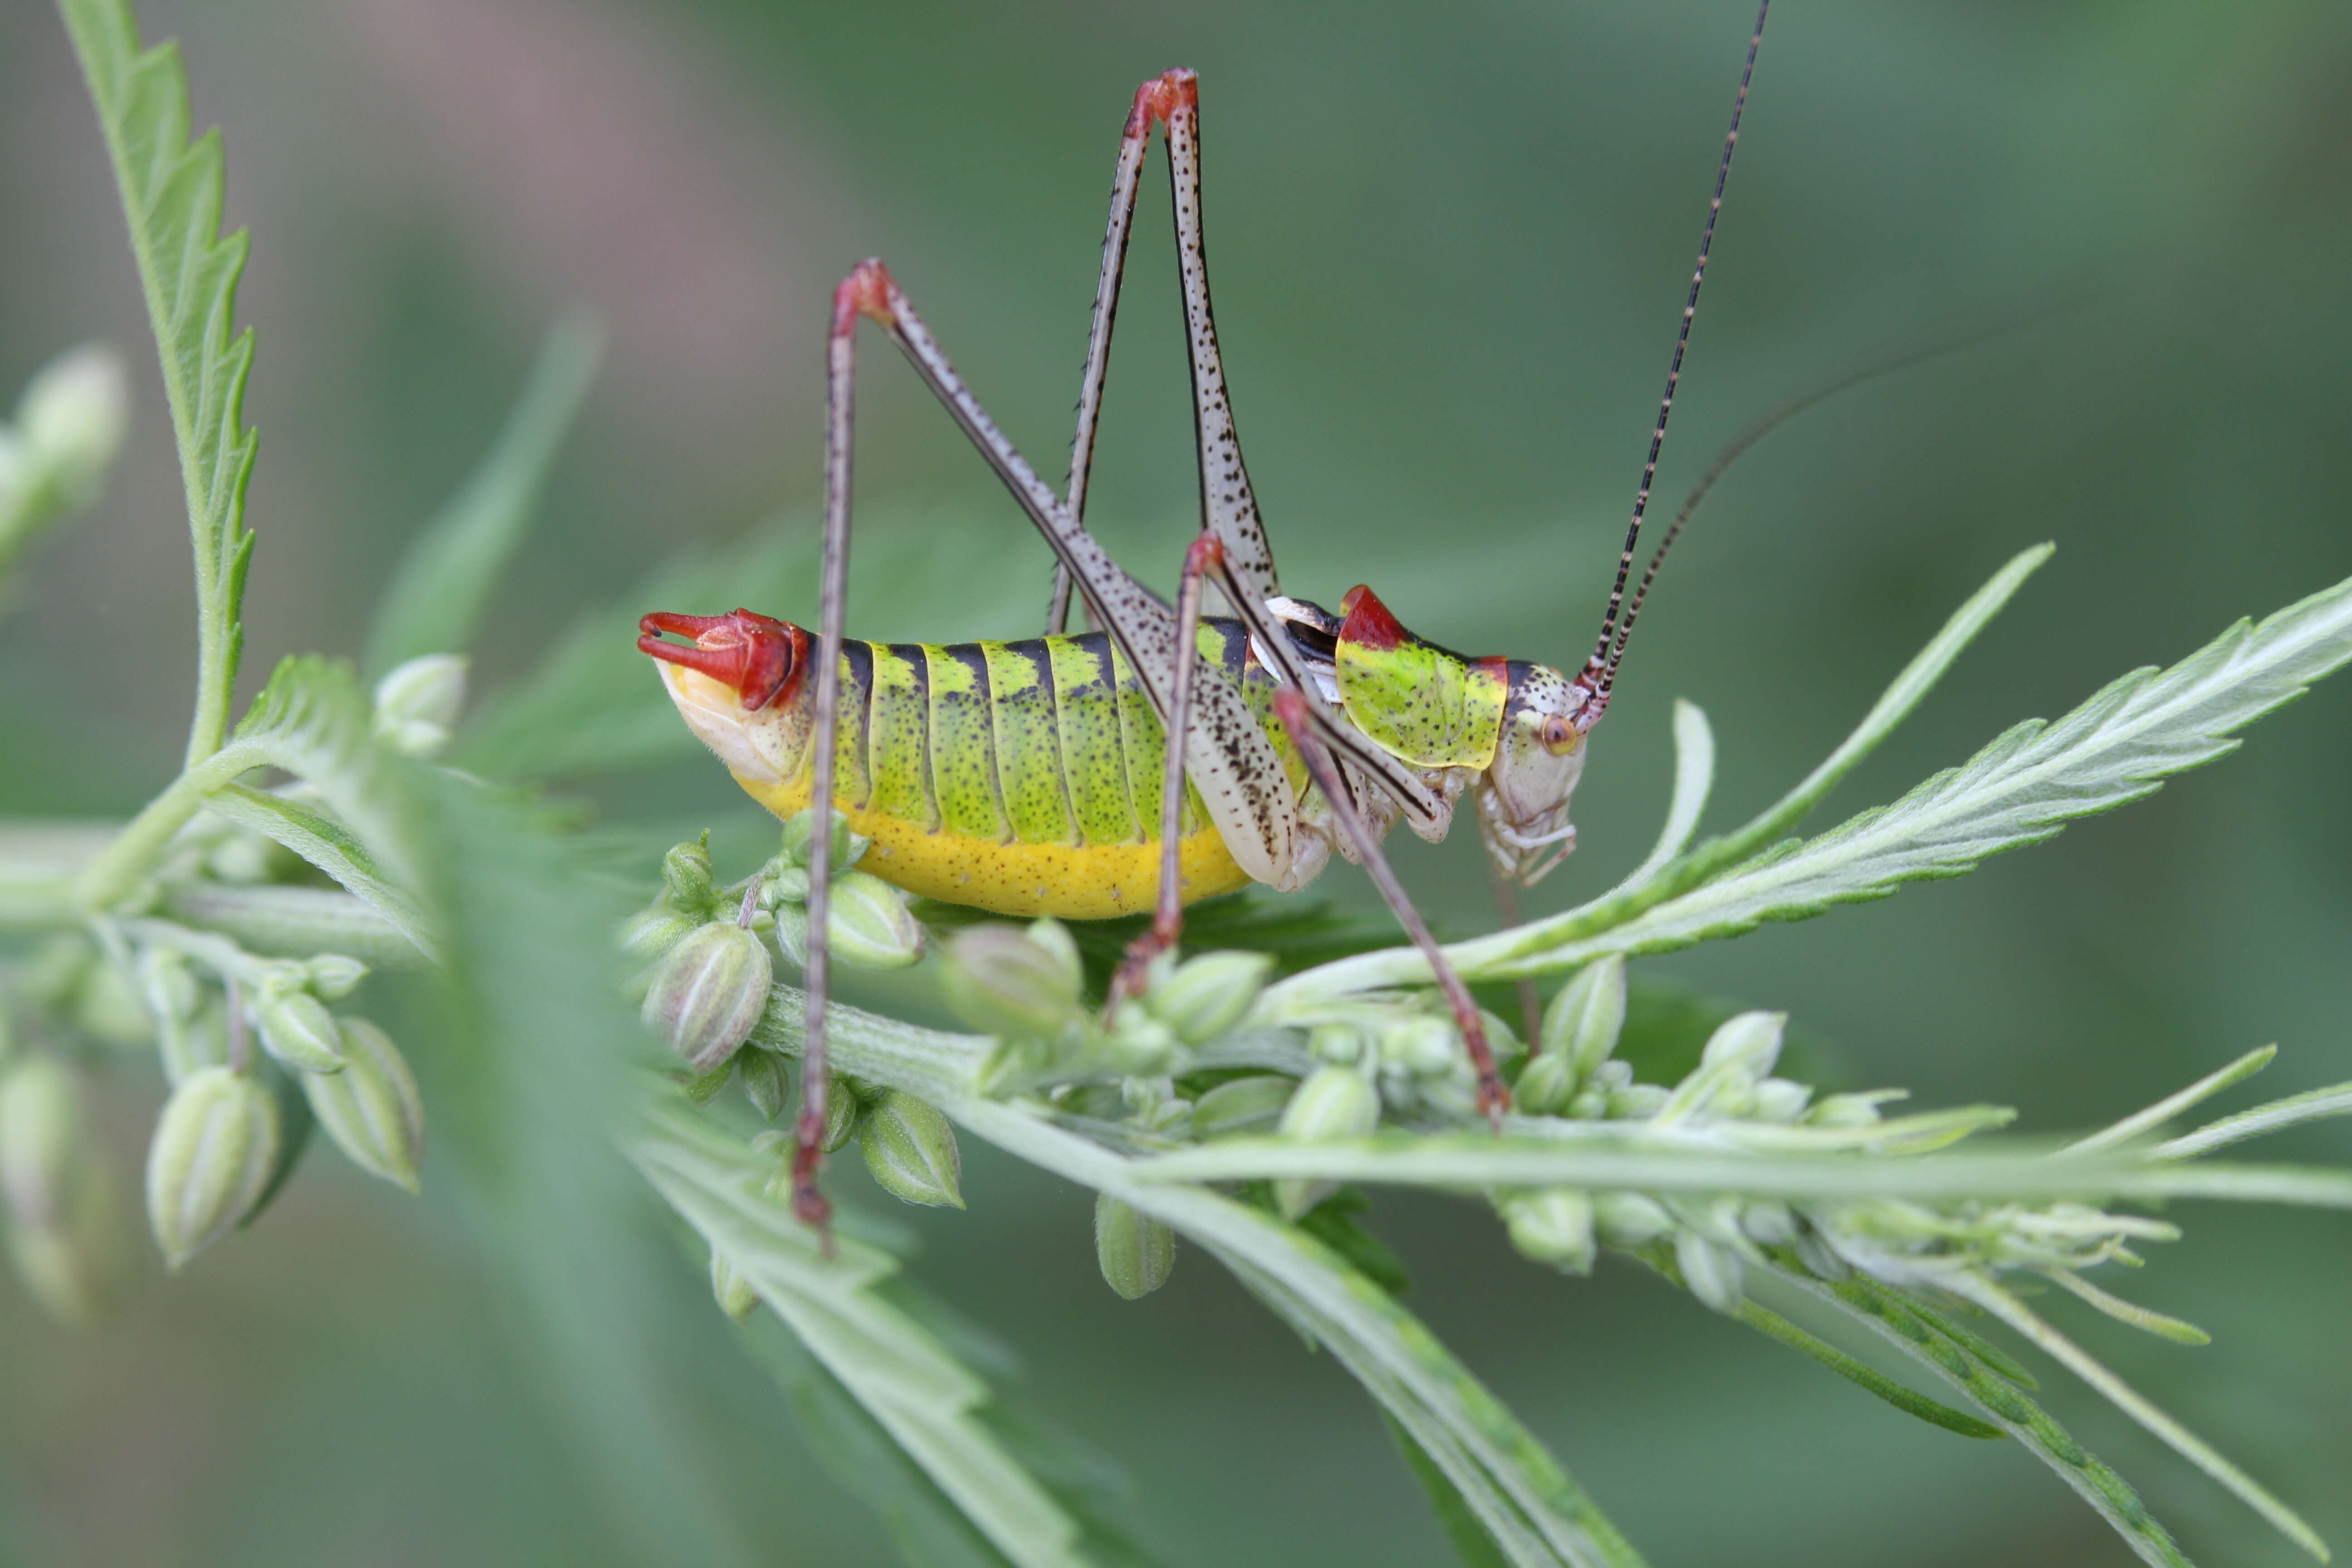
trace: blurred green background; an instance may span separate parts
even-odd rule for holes
[[[1061,468],[1115,135],[1134,82],[1177,62],[1202,70],[1219,321],[1253,470],[1291,590],[1327,601],[1368,578],[1414,628],[1451,645],[1570,663],[1584,651],[1646,435],[1748,24],[1747,0],[1346,6],[218,0],[142,6],[146,31],[184,39],[199,116],[228,131],[231,219],[255,233],[242,314],[258,328],[247,688],[285,651],[349,651],[404,542],[475,461],[562,306],[602,312],[613,347],[477,668],[486,692],[518,679],[584,607],[627,601],[631,585],[672,552],[804,515],[817,482],[825,293],[857,256],[882,253],[1003,425],[1049,475]],[[1723,747],[1717,820],[1759,805],[1829,747],[1948,610],[2019,547],[2054,538],[2060,554],[1832,812],[1881,801],[1998,731],[2352,573],[2352,11],[2332,4],[2068,5],[1785,0],[1771,23],[1661,488],[1674,498],[1719,444],[1788,391],[1926,334],[2071,303],[1998,342],[1872,384],[1780,433],[1726,481],[1664,579],[1578,800],[1583,851],[1530,900],[1541,912],[1604,888],[1647,847],[1667,780],[1669,699],[1702,703]],[[544,1397],[442,1173],[421,1204],[317,1160],[271,1217],[91,1338],[66,1334],[0,1288],[0,1560],[27,1564],[627,1562],[563,1405]],[[1966,879],[1644,966],[1734,1003],[1789,1008],[1838,1081],[2015,1103],[2044,1131],[2121,1112],[2273,1038],[2273,1094],[2352,1075],[2352,686],[2342,679],[2255,729],[2241,755]],[[2026,1455],[1917,1426],[1631,1269],[1567,1283],[1522,1265],[1458,1206],[1388,1195],[1378,1213],[1416,1274],[1412,1299],[1660,1563],[2116,1563],[2125,1549]],[[1021,1353],[1024,1399],[1132,1471],[1137,1531],[1174,1563],[1430,1563],[1445,1550],[1366,1401],[1197,1255],[1160,1296],[1122,1307],[1096,1278],[1086,1196],[973,1151],[964,1214],[917,1213],[918,1279]],[[126,346],[140,372],[133,444],[101,509],[44,548],[0,639],[0,813],[128,811],[165,778],[181,745],[192,647],[184,521],[143,316],[94,122],[53,14],[14,4],[0,28],[0,385],[91,335]],[[2340,1218],[2190,1208],[2133,1293],[2216,1331],[2200,1352],[2087,1327],[2100,1352],[2352,1546],[2352,1240]],[[950,639],[1034,626],[1046,556],[903,370],[868,353],[853,631]],[[671,1329],[651,1420],[686,1431],[751,1560],[817,1565],[885,1561],[884,1529],[820,1470],[685,1265],[642,1281]],[[1156,167],[1133,258],[1090,521],[1120,558],[1167,582],[1196,503],[1162,179]],[[2211,1562],[2286,1563],[2293,1550],[2084,1394],[2061,1386],[2053,1406]],[[672,763],[582,788],[609,818],[712,823],[752,843],[760,817],[712,765],[680,751]],[[1398,858],[1443,924],[1465,932],[1491,920],[1470,837]],[[2352,1159],[2352,1136],[2315,1129],[2277,1145],[2279,1157]],[[130,1087],[115,1109],[128,1161],[154,1095]]]

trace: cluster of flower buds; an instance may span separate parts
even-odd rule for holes
[[[13,424],[0,424],[0,570],[52,521],[95,500],[105,470],[121,444],[127,422],[128,389],[124,363],[111,349],[86,344],[59,355],[37,373],[20,396]]]
[[[125,923],[126,940],[103,953],[82,937],[56,938],[11,975],[13,992],[55,1042],[156,1050],[170,1091],[150,1139],[144,1186],[152,1232],[174,1269],[249,1218],[299,1152],[287,1131],[285,1104],[307,1100],[311,1121],[361,1168],[412,1191],[417,1189],[425,1121],[415,1079],[396,1046],[374,1023],[332,1012],[370,973],[360,960],[330,952],[303,959],[259,957],[221,935],[149,918]],[[96,1238],[100,1214],[116,1204],[71,1103],[69,1073],[47,1053],[25,1052],[11,1070],[18,1147],[28,1152],[10,1204],[18,1268],[61,1317],[85,1319],[107,1300],[98,1285],[121,1276]]]
[[[635,980],[645,1022],[688,1065],[690,1096],[707,1101],[730,1081],[739,1081],[763,1118],[773,1119],[787,1101],[782,1060],[768,1049],[744,1049],[767,1006],[775,974],[770,942],[793,964],[805,963],[812,817],[803,812],[784,824],[781,851],[751,879],[723,889],[715,882],[708,837],[674,847],[664,858],[662,889],[649,905],[630,919],[620,934],[623,947],[646,963]],[[840,965],[870,969],[901,968],[920,957],[924,936],[902,891],[854,867],[869,845],[835,815],[826,926],[829,954]]]
[[[1105,1020],[1084,1001],[1084,969],[1076,942],[1058,921],[1042,919],[1023,929],[992,922],[960,932],[943,954],[942,988],[949,1005],[966,1024],[998,1041],[981,1079],[990,1092],[1043,1091],[1169,1078],[1185,1071],[1199,1051],[1230,1034],[1247,1016],[1271,973],[1272,960],[1258,954],[1217,952],[1180,963],[1164,953],[1151,965],[1142,994]]]

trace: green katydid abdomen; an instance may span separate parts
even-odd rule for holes
[[[1103,633],[953,645],[844,643],[835,787],[836,803],[856,832],[875,840],[859,867],[920,895],[1005,913],[1091,919],[1150,910],[1159,883],[1165,731],[1134,674]],[[1242,887],[1248,881],[1188,785],[1179,858],[1186,902]],[[1203,622],[1199,645],[1209,675],[1238,685],[1287,762],[1292,751],[1269,713],[1270,679],[1246,658],[1247,636],[1235,621]],[[737,775],[746,790],[784,817],[807,808],[812,782],[806,763],[781,784]]]

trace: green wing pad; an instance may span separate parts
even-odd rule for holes
[[[928,666],[931,726],[930,767],[940,825],[950,833],[979,840],[1003,842],[1012,838],[998,788],[988,663],[977,645],[923,645]]]
[[[1077,827],[1065,784],[1065,764],[1056,721],[1053,667],[1045,639],[1031,639],[1013,643],[987,642],[978,645],[986,663],[991,691],[996,773],[1003,793],[1003,806],[1015,839],[1024,843],[1078,844]]]
[[[1413,766],[1487,768],[1496,753],[1508,684],[1506,661],[1498,658],[1470,660],[1406,634],[1368,588],[1358,586],[1344,602],[1349,611],[1334,649],[1336,681],[1347,718],[1360,731],[1399,759]]]
[[[1064,780],[1082,845],[1133,843],[1141,837],[1129,788],[1110,647],[1105,633],[1045,638],[1050,669]]]
[[[871,645],[873,675],[872,698],[868,709],[870,788],[870,811],[936,830],[940,821],[932,798],[928,744],[930,728],[928,661],[921,645]]]

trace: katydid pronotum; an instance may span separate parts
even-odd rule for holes
[[[1500,885],[1529,885],[1574,847],[1569,804],[1664,544],[1629,599],[1627,589],[1769,7],[1763,0],[1751,34],[1699,250],[1622,551],[1594,649],[1573,676],[1528,660],[1458,656],[1409,634],[1367,586],[1352,588],[1336,614],[1284,595],[1241,453],[1211,310],[1202,232],[1197,77],[1174,69],[1139,87],[1120,141],[1066,494],[1051,491],[971,395],[880,260],[862,261],[836,289],[829,339],[824,521],[817,633],[754,613],[645,616],[640,638],[682,715],[750,794],[782,817],[810,810],[824,824],[837,805],[871,847],[860,867],[914,892],[1004,913],[1088,919],[1153,910],[1112,984],[1109,1006],[1139,989],[1152,959],[1176,945],[1186,903],[1256,881],[1292,891],[1319,874],[1333,849],[1364,866],[1445,992],[1478,1079],[1478,1105],[1497,1121],[1508,1100],[1476,1007],[1385,861],[1379,843],[1400,816],[1424,839],[1441,839],[1466,790]],[[1045,637],[1015,642],[892,646],[845,639],[856,327],[861,318],[880,326],[990,464],[1059,558]],[[1202,520],[1172,607],[1111,561],[1082,521],[1121,277],[1153,125],[1165,125],[1194,408]],[[826,913],[832,835],[810,836],[806,1027],[793,1172],[795,1213],[822,1226],[830,1209],[815,1184],[825,1120]],[[1061,636],[1073,584],[1102,632]],[[1233,616],[1202,616],[1206,586],[1221,594]]]

